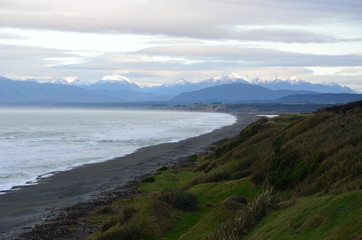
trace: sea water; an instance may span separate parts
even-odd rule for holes
[[[39,176],[47,176],[54,172],[68,170],[81,165],[109,160],[118,156],[123,156],[143,147],[177,141],[207,133],[224,126],[233,124],[236,120],[234,116],[226,114],[214,113],[163,111],[95,110],[74,109],[70,110],[52,109],[40,109],[10,110],[0,109],[0,191],[7,190],[19,185],[34,184]]]

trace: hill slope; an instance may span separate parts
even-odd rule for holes
[[[313,114],[295,115],[286,115],[271,119],[263,118],[247,127],[238,135],[231,139],[219,142],[216,150],[206,155],[189,157],[188,167],[170,170],[163,168],[153,176],[146,178],[138,189],[142,193],[134,198],[117,200],[109,206],[110,213],[95,212],[87,221],[94,226],[100,226],[98,232],[90,236],[100,240],[134,236],[134,239],[214,239],[276,239],[360,239],[362,232],[360,217],[362,213],[362,130],[362,102],[325,109]],[[116,211],[128,204],[127,210]]]
[[[362,100],[362,94],[339,93],[324,93],[322,94],[301,94],[291,95],[275,100],[275,102],[290,103],[345,103],[357,101]]]

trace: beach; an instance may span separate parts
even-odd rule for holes
[[[60,209],[71,206],[79,202],[84,202],[96,197],[99,193],[118,188],[138,176],[146,174],[156,170],[162,166],[169,166],[176,162],[180,159],[191,155],[205,152],[216,141],[236,135],[246,126],[259,118],[255,115],[243,114],[238,114],[236,124],[218,129],[210,133],[173,143],[167,143],[143,148],[131,154],[104,162],[86,165],[67,171],[56,173],[49,177],[39,179],[36,185],[23,186],[18,190],[9,192],[0,196],[0,239],[8,239],[15,234],[30,230],[34,224],[41,224],[44,218],[48,216],[51,209]]]

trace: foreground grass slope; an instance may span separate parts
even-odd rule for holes
[[[216,150],[204,156],[190,157],[188,166],[181,169],[162,169],[139,186],[140,194],[130,199],[122,199],[105,208],[101,209],[90,218],[90,224],[97,225],[99,230],[91,235],[89,239],[245,239],[362,239],[362,180],[361,176],[362,168],[362,103],[341,107],[325,109],[312,114],[286,115],[271,119],[263,118],[250,125],[234,138],[219,142]]]

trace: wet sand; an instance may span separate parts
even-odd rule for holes
[[[216,141],[236,135],[246,126],[259,118],[254,115],[241,114],[236,115],[238,119],[235,124],[219,129],[207,134],[191,138],[174,143],[169,143],[143,148],[129,155],[100,163],[86,165],[67,171],[57,173],[51,177],[40,179],[38,185],[24,186],[19,190],[9,192],[0,196],[0,239],[8,239],[15,234],[29,230],[33,224],[43,223],[41,219],[49,215],[49,209],[57,209],[71,206],[78,202],[86,201],[92,198],[100,192],[110,190],[122,186],[135,177],[157,170],[160,166],[169,165],[181,158],[194,154],[202,153]]]

